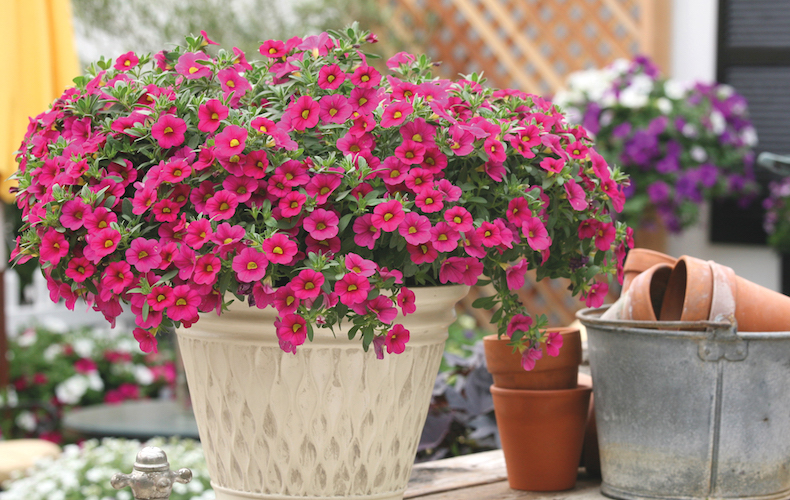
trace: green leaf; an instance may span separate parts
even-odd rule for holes
[[[369,327],[364,329],[363,336],[363,348],[365,352],[367,352],[372,341],[375,335],[374,329]]]
[[[339,231],[342,232],[345,230],[354,215],[353,213],[350,213],[345,215],[340,219],[339,224]]]

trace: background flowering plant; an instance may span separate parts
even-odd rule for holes
[[[167,343],[160,344],[158,351],[146,354],[140,352],[136,342],[121,330],[86,328],[61,331],[37,327],[11,334],[9,339],[10,379],[11,384],[4,393],[0,390],[0,403],[6,410],[13,409],[13,419],[5,420],[0,427],[1,438],[39,437],[61,442],[60,419],[64,412],[76,407],[102,403],[114,404],[129,400],[159,397],[163,391],[173,393],[176,375],[173,351]]]
[[[790,175],[771,182],[768,184],[769,191],[768,197],[763,201],[763,205],[766,210],[764,221],[764,228],[768,236],[767,243],[781,253],[790,253]]]
[[[500,306],[493,320],[523,348],[536,347],[545,318],[534,321],[511,290],[523,285],[526,271],[538,267],[538,277],[567,277],[589,305],[600,305],[624,258],[629,230],[610,215],[623,207],[623,173],[609,168],[580,127],[568,125],[563,115],[546,100],[517,91],[486,89],[477,74],[455,82],[433,78],[429,59],[401,52],[386,62],[393,74],[382,76],[360,47],[376,37],[355,28],[285,41],[269,40],[260,45],[262,60],[251,62],[237,49],[215,51],[206,35],[187,39],[187,45],[150,56],[127,53],[112,61],[100,60],[46,112],[32,120],[19,154],[18,201],[25,222],[12,257],[18,260],[39,257],[54,300],[63,297],[71,307],[81,297],[112,321],[128,302],[137,319],[136,338],[150,350],[161,327],[195,324],[199,312],[222,311],[230,294],[258,308],[273,305],[278,311],[277,331],[283,350],[292,351],[312,337],[315,327],[330,328],[344,320],[351,321],[350,336],[360,336],[366,350],[372,343],[378,355],[402,352],[410,333],[394,321],[397,311],[414,312],[412,285],[492,283],[498,293],[475,304],[487,308]]]
[[[630,177],[630,185],[625,191],[627,199],[623,213],[624,220],[633,227],[638,227],[656,214],[670,231],[677,232],[697,221],[699,204],[714,197],[755,195],[757,187],[753,180],[753,154],[751,149],[757,142],[756,132],[748,118],[746,100],[729,86],[721,84],[685,83],[660,77],[657,67],[645,57],[637,57],[632,61],[618,60],[604,69],[576,72],[567,79],[568,88],[555,96],[554,102],[564,108],[573,122],[581,124],[594,136],[597,148],[610,163],[621,166]],[[750,196],[741,198],[748,203]]]

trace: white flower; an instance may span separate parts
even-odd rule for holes
[[[705,161],[708,157],[707,153],[706,153],[705,149],[698,145],[694,145],[690,151],[690,155],[695,162],[701,163]]]
[[[670,79],[665,82],[664,87],[665,94],[672,100],[680,100],[684,98],[687,92],[688,88],[688,83]]]
[[[614,118],[614,112],[611,110],[607,110],[602,113],[601,114],[599,121],[600,121],[601,126],[605,127],[611,124]]]
[[[155,379],[153,372],[147,367],[143,365],[134,365],[134,377],[138,384],[143,385],[150,385]]]
[[[95,344],[93,340],[85,338],[77,339],[72,343],[75,353],[79,356],[84,358],[88,358],[92,356],[94,350]]]
[[[4,395],[2,391],[0,391],[0,406],[8,406],[13,407],[17,406],[18,402],[18,395],[13,387],[8,387],[5,392],[7,399],[7,405]]]
[[[753,126],[748,126],[741,131],[741,139],[747,146],[753,147],[757,145],[758,141],[758,137],[756,131]]]
[[[725,131],[726,127],[726,121],[723,115],[719,112],[714,110],[710,113],[711,128],[714,134],[721,135]]]
[[[55,389],[55,393],[58,400],[63,404],[77,404],[89,388],[89,382],[86,376],[81,374],[76,374],[57,385]]]
[[[732,86],[725,84],[719,84],[716,89],[717,97],[722,100],[724,100],[732,96],[736,92]]]
[[[35,344],[37,337],[36,331],[32,328],[27,328],[16,340],[17,344],[21,347],[29,347]]]
[[[580,124],[583,118],[583,116],[579,109],[574,107],[564,108],[568,122],[572,124]]]
[[[629,70],[631,66],[631,62],[628,60],[623,58],[619,58],[608,66],[608,69],[618,74],[623,74]]]
[[[689,138],[693,138],[697,137],[698,133],[696,126],[690,123],[688,123],[683,126],[682,131],[681,131],[683,135]]]
[[[629,86],[620,93],[619,100],[620,104],[629,108],[640,108],[646,106],[650,96],[637,87]]]
[[[37,421],[33,413],[28,411],[22,411],[16,416],[15,422],[19,427],[26,431],[31,432],[36,428]]]
[[[570,96],[575,103],[582,100],[582,94],[586,94],[591,101],[599,101],[607,90],[611,88],[612,79],[605,71],[591,70],[579,71],[570,74],[568,78],[568,84],[572,92]]]
[[[97,391],[103,390],[104,386],[103,381],[98,373],[94,371],[88,374],[87,376],[90,389]]]
[[[661,97],[656,100],[656,105],[660,112],[665,115],[669,115],[672,110],[672,104],[670,100],[664,97]]]
[[[43,355],[44,360],[51,363],[56,359],[63,353],[63,349],[62,344],[52,344],[44,350]]]

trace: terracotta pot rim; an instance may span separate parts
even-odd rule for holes
[[[592,384],[589,384],[579,381],[577,387],[568,389],[546,390],[509,389],[498,387],[492,384],[490,388],[491,393],[507,397],[508,396],[514,396],[549,397],[563,395],[570,395],[571,393],[592,391]]]
[[[580,331],[580,328],[574,327],[549,327],[541,330],[541,332],[558,332],[562,334],[578,332]],[[484,336],[483,339],[485,341],[502,341],[509,342],[512,340],[504,333],[500,338],[498,334],[490,334]]]

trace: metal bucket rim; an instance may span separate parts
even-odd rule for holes
[[[699,321],[694,322],[684,321],[664,321],[606,320],[599,318],[612,305],[605,305],[599,308],[587,308],[577,311],[576,316],[585,327],[590,326],[603,330],[628,333],[654,336],[705,339],[710,337],[711,332],[732,330],[740,340],[773,340],[790,338],[790,331],[762,332],[737,332],[737,326],[727,322]],[[671,330],[661,329],[662,325],[665,328],[675,328]]]

